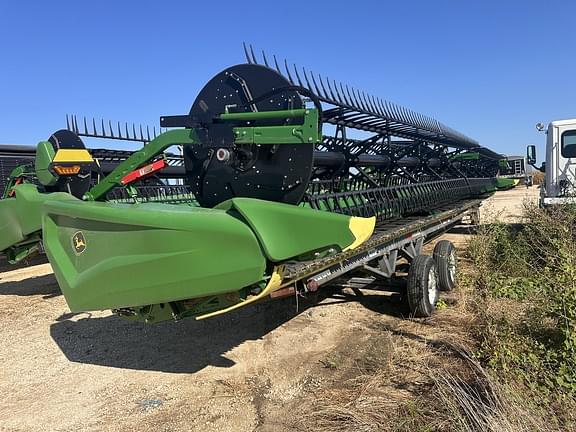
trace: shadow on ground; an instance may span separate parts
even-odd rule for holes
[[[35,265],[48,263],[47,257],[43,254],[39,254],[29,259],[21,261],[17,264],[10,264],[3,255],[0,255],[0,272],[5,272],[27,267]]]
[[[478,225],[456,225],[448,230],[446,233],[449,234],[457,234],[472,235],[477,234],[479,227]]]
[[[0,295],[12,295],[23,296],[44,295],[44,298],[49,298],[61,295],[61,292],[57,282],[53,274],[49,274],[41,276],[32,277],[18,281],[8,281],[4,282],[0,277]]]
[[[380,295],[357,295],[340,293],[338,289],[327,289],[319,300],[328,299],[320,304],[310,300],[300,301],[297,312],[294,298],[287,298],[247,307],[225,315],[201,321],[187,319],[177,322],[167,322],[154,325],[134,322],[116,316],[92,317],[88,314],[81,314],[71,321],[72,314],[66,314],[50,326],[50,332],[53,339],[68,359],[73,362],[128,369],[158,371],[173,373],[194,373],[208,366],[231,367],[236,363],[225,356],[228,351],[245,341],[258,339],[305,311],[329,308],[335,303],[348,302],[359,302],[367,308],[383,313],[398,315],[398,306],[388,301]]]

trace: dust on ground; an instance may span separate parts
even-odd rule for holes
[[[320,302],[300,300],[297,308],[293,298],[256,305],[224,316],[202,321],[186,320],[153,325],[133,323],[106,312],[71,314],[48,265],[41,260],[29,267],[12,268],[0,262],[0,395],[0,431],[118,431],[135,430],[180,431],[210,430],[221,431],[267,431],[314,430],[314,423],[323,414],[322,401],[326,394],[336,393],[357,399],[354,383],[371,368],[389,363],[391,375],[382,377],[383,403],[389,405],[390,418],[400,416],[399,402],[427,391],[428,385],[417,372],[421,366],[439,360],[417,355],[419,346],[439,346],[447,334],[468,343],[457,329],[466,324],[455,298],[447,297],[448,306],[429,320],[407,320],[407,310],[392,297],[371,291],[326,289]],[[521,187],[496,194],[485,203],[484,218],[497,213],[506,221],[515,221],[527,192]],[[453,240],[461,253],[464,249],[469,232],[457,228],[441,238]],[[528,190],[532,200],[538,194],[535,187]]]

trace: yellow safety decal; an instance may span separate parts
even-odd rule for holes
[[[273,268],[273,272],[266,286],[259,294],[233,305],[223,309],[196,317],[196,320],[199,320],[212,317],[223,314],[255,302],[264,298],[273,292],[279,289],[281,285],[283,277],[284,267],[282,266],[277,266]]]
[[[58,162],[62,163],[69,162],[93,162],[93,158],[87,150],[83,149],[59,149],[54,157],[53,162]]]
[[[351,217],[349,223],[349,228],[355,237],[355,241],[343,250],[345,251],[357,248],[359,246],[367,240],[369,239],[373,232],[375,227],[376,218],[374,217],[367,218],[357,217]]]

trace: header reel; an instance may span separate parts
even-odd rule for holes
[[[243,64],[230,67],[219,73],[206,84],[195,100],[188,116],[161,117],[161,127],[183,126],[195,128],[202,144],[198,146],[185,146],[184,151],[185,166],[189,185],[202,206],[211,207],[230,198],[241,196],[294,204],[300,202],[306,190],[312,170],[315,142],[298,142],[298,128],[305,123],[304,118],[311,113],[306,110],[301,91],[276,72],[260,65]],[[258,129],[257,126],[276,126],[285,127],[293,125],[293,143],[289,143],[280,134],[275,136],[272,129]],[[251,132],[242,127],[256,127],[253,137],[242,136]],[[316,121],[315,128],[321,129]]]
[[[92,172],[96,167],[94,160],[79,137],[75,133],[63,129],[52,134],[48,140],[39,143],[36,150],[35,167],[38,180],[45,188],[47,192],[67,192],[80,199],[90,189]]]

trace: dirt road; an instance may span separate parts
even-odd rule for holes
[[[404,308],[388,298],[370,293],[360,296],[347,291],[332,293],[318,304],[296,306],[292,298],[252,307],[223,317],[199,322],[188,320],[151,326],[132,323],[105,312],[71,315],[47,263],[30,267],[12,270],[1,264],[0,283],[0,431],[127,431],[134,430],[179,431],[211,430],[218,431],[281,431],[307,427],[300,413],[312,411],[319,390],[333,387],[370,367],[370,362],[390,362],[399,348],[407,345],[407,333],[413,339],[434,337],[441,329],[443,316],[450,317],[450,308],[438,312],[439,318],[422,321],[403,320]],[[511,221],[518,217],[518,208],[527,190],[518,188],[494,195],[485,208],[498,210],[507,207],[501,217]],[[417,382],[410,384],[390,382],[390,404],[407,393],[422,391]],[[462,248],[465,243],[465,234],[446,234]]]

